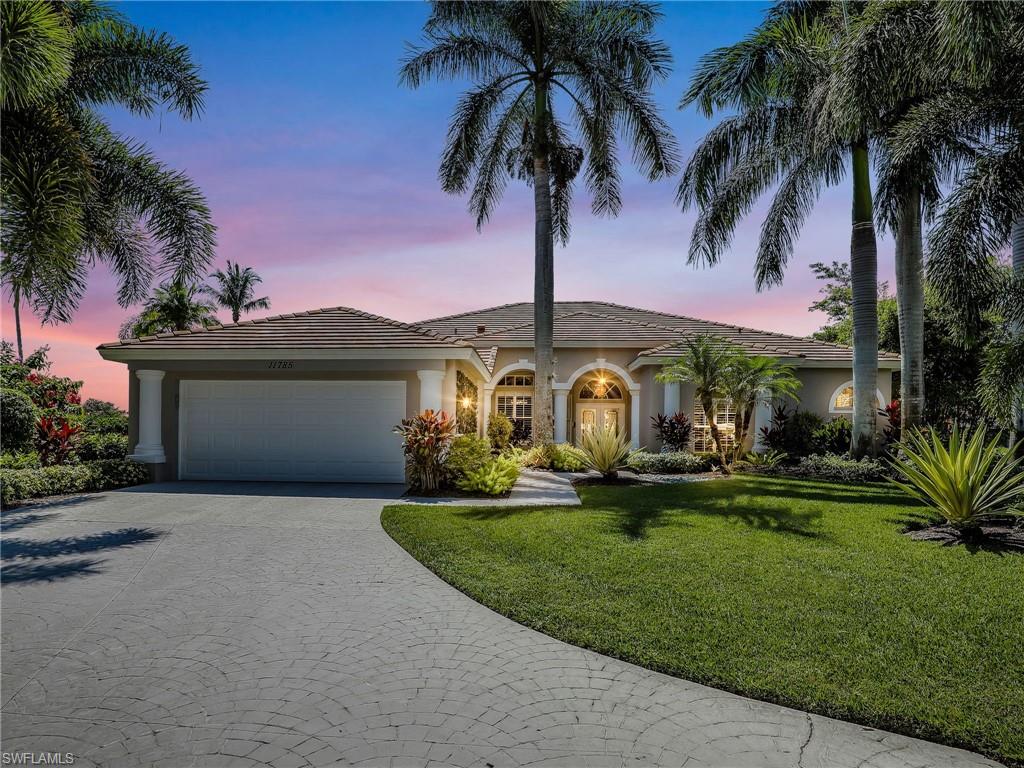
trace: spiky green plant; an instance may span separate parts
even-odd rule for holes
[[[582,435],[581,446],[584,461],[586,466],[599,472],[606,478],[616,478],[618,470],[626,468],[631,449],[624,437],[613,428],[607,427],[586,432]]]
[[[778,465],[788,457],[787,453],[773,449],[771,449],[763,453],[752,452],[747,454],[746,461],[750,464],[757,467],[774,467]]]
[[[905,479],[891,481],[910,495],[936,510],[949,525],[964,533],[975,532],[985,519],[1000,515],[1024,513],[1021,505],[1024,500],[1024,460],[1001,448],[1001,435],[986,443],[984,426],[979,426],[969,440],[955,424],[947,447],[934,431],[930,437],[914,430],[899,444],[902,456],[890,461]]]

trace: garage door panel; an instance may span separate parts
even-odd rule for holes
[[[184,479],[221,479],[377,482],[403,482],[404,468],[400,439],[391,429],[405,416],[405,382],[325,381],[261,382],[251,381],[183,381],[181,387],[180,476]]]

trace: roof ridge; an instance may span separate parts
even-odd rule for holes
[[[533,319],[529,321],[499,328],[479,334],[467,337],[470,339],[480,339],[494,334],[498,334],[510,331],[518,330],[535,324]],[[588,314],[583,310],[575,310],[553,315],[553,320],[569,317],[579,314]]]
[[[421,324],[433,323],[469,315],[473,315],[525,304],[532,304],[533,302],[520,301],[518,302],[512,302],[465,312],[460,312],[447,315],[417,321]]]
[[[257,318],[252,318],[230,323],[218,323],[198,328],[164,332],[103,343],[98,347],[112,347],[151,340],[178,336],[203,334],[236,327],[266,323],[271,321],[331,313],[346,313],[378,321],[391,326],[416,333],[432,339],[447,342],[457,346],[473,346],[464,340],[451,336],[442,336],[434,331],[412,324],[341,305],[331,307],[325,307],[290,313],[285,313]]]

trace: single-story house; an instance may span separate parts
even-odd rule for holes
[[[477,410],[477,431],[483,434],[491,414],[503,412],[528,431],[534,414],[533,304],[516,303],[408,324],[343,306],[102,344],[98,349],[103,358],[128,364],[130,435],[134,458],[153,464],[156,479],[208,479],[403,482],[404,464],[400,443],[392,428],[402,419],[426,409],[456,412],[459,372],[477,387],[475,401],[461,404]],[[554,323],[555,371],[553,412],[556,442],[574,442],[591,425],[614,425],[628,435],[634,448],[660,449],[651,421],[658,413],[684,412],[694,421],[693,449],[711,448],[703,412],[688,384],[661,384],[654,378],[664,361],[680,354],[682,341],[695,335],[711,333],[757,355],[771,355],[795,366],[802,382],[799,407],[826,416],[852,412],[852,350],[810,339],[598,301],[556,302]],[[890,399],[892,371],[900,366],[897,355],[879,354],[878,398],[880,407]],[[727,433],[731,429],[732,413],[725,403],[717,418]],[[759,407],[753,432],[770,420],[771,408]]]

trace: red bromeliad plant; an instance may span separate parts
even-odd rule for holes
[[[80,426],[72,425],[63,419],[57,419],[44,416],[38,419],[35,444],[41,465],[46,466],[65,464],[74,447],[74,437],[83,430]]]
[[[883,432],[886,444],[895,443],[901,439],[901,404],[899,399],[893,399],[887,406],[879,411],[879,415],[883,416],[887,419],[887,424],[884,428]]]
[[[411,471],[411,484],[414,489],[422,491],[434,491],[438,489],[443,476],[443,470],[456,430],[456,421],[443,411],[437,413],[429,409],[414,417],[403,421],[393,430],[403,438],[403,449]]]

